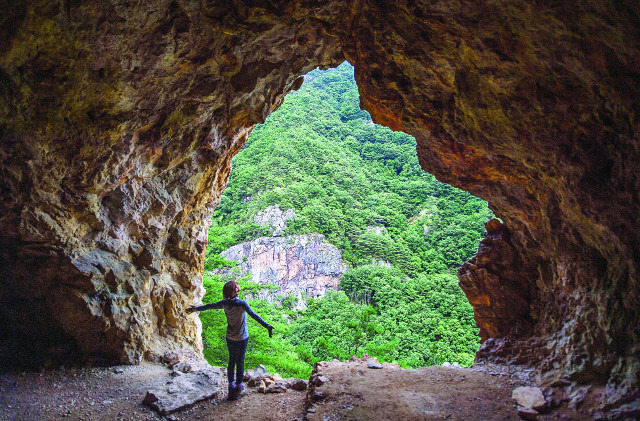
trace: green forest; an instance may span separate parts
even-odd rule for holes
[[[351,65],[346,62],[335,69],[310,71],[299,90],[289,94],[281,107],[253,131],[246,145],[233,160],[233,170],[227,187],[213,216],[205,265],[204,284],[207,291],[202,303],[220,300],[222,286],[230,277],[220,277],[211,272],[217,268],[235,266],[220,257],[220,252],[233,245],[270,234],[269,229],[253,223],[255,214],[271,205],[294,210],[296,217],[288,222],[285,235],[319,233],[339,249],[349,269],[342,277],[338,291],[330,291],[324,298],[308,300],[306,310],[296,310],[288,296],[274,304],[259,300],[248,300],[253,309],[275,327],[274,338],[268,338],[267,331],[249,319],[250,338],[245,365],[248,369],[264,363],[268,370],[287,376],[308,377],[315,362],[334,359],[343,360],[366,353],[388,363],[395,361],[407,369],[447,362],[470,366],[479,344],[472,309],[457,283],[456,270],[465,261],[472,257],[485,233],[484,223],[493,216],[485,201],[441,182],[421,169],[417,160],[415,138],[373,123],[368,113],[360,109],[358,90]],[[201,312],[205,358],[213,365],[226,365],[225,317],[222,311]],[[260,288],[246,276],[238,280],[245,294]]]

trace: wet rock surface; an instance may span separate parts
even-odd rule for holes
[[[439,178],[485,199],[504,224],[460,278],[474,303],[485,342],[478,358],[526,362],[536,367],[546,385],[572,381],[607,385],[602,404],[609,407],[637,402],[640,352],[639,277],[640,150],[638,132],[640,64],[637,3],[631,1],[535,2],[524,1],[403,3],[399,2],[284,2],[259,6],[251,2],[154,1],[145,3],[55,2],[32,0],[9,6],[0,26],[0,188],[0,315],[3,362],[42,357],[49,364],[71,355],[97,363],[137,363],[185,346],[201,353],[199,320],[179,315],[202,296],[201,278],[209,217],[228,179],[231,157],[242,147],[250,130],[282,102],[285,94],[301,84],[300,76],[317,66],[332,66],[347,58],[354,66],[363,104],[375,121],[416,136],[420,164]]]

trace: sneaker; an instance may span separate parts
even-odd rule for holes
[[[238,398],[239,397],[237,392],[236,389],[231,389],[228,394],[227,400],[230,401],[237,400]]]
[[[234,391],[234,395],[235,399],[238,399],[246,395],[246,387],[241,383],[236,385],[235,386]]]
[[[235,382],[233,382],[228,388],[228,395],[227,400],[232,401],[232,400],[236,400],[238,397],[237,388]]]

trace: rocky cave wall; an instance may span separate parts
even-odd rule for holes
[[[638,290],[640,188],[638,122],[640,11],[634,1],[436,1],[422,2],[382,1],[247,1],[61,2],[4,0],[0,25],[0,169],[1,177],[0,226],[1,262],[0,317],[5,345],[39,338],[37,351],[55,355],[75,348],[86,358],[134,363],[186,345],[200,352],[199,323],[195,316],[183,317],[182,310],[202,296],[201,274],[209,217],[229,176],[230,160],[255,124],[263,121],[301,81],[299,76],[317,66],[334,66],[346,58],[354,65],[363,107],[380,123],[416,136],[421,165],[440,179],[486,199],[503,223],[492,221],[477,256],[459,270],[460,283],[472,303],[484,343],[478,357],[533,364],[547,383],[568,380],[609,382],[608,402],[621,402],[638,396],[639,341]]]

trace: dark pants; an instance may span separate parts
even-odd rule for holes
[[[234,341],[226,338],[229,355],[229,359],[227,371],[229,389],[234,381],[234,373],[235,375],[235,380],[239,386],[242,382],[244,371],[244,362],[245,354],[248,342],[248,338],[241,341]]]

